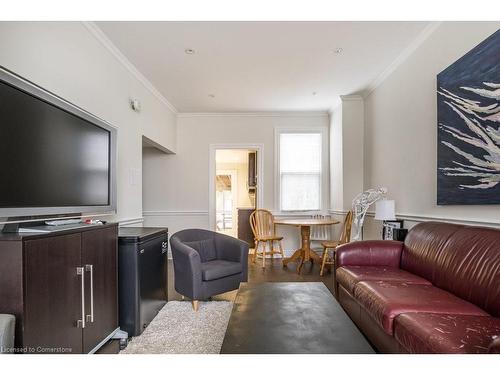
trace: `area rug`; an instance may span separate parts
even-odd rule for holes
[[[128,345],[120,354],[219,354],[231,312],[233,303],[226,301],[216,301],[200,302],[198,312],[194,311],[190,301],[171,301],[166,304],[141,335],[131,339]]]

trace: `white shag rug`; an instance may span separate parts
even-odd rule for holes
[[[140,336],[134,337],[130,340],[128,346],[119,354],[219,354],[231,312],[233,303],[226,301],[216,301],[200,302],[198,312],[194,311],[190,301],[169,301],[162,309]]]

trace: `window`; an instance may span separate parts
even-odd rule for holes
[[[277,139],[279,151],[278,155],[279,181],[279,199],[281,211],[297,211],[320,210],[322,202],[322,167],[323,135],[322,131],[309,132],[303,131],[278,131],[276,136],[280,137]]]

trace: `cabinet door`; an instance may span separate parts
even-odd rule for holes
[[[83,349],[86,354],[90,351],[118,327],[117,267],[117,226],[112,226],[84,232],[82,234],[82,266],[85,267],[85,277],[86,325],[83,331]]]
[[[25,317],[23,329],[24,333],[23,345],[28,349],[28,353],[44,352],[69,353],[82,353],[82,329],[77,326],[77,320],[81,319],[82,312],[81,285],[82,275],[77,275],[77,269],[81,264],[81,234],[72,234],[70,235],[57,236],[41,239],[29,240],[25,242]]]

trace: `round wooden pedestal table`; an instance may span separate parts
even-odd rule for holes
[[[311,250],[310,245],[310,234],[311,226],[318,225],[331,225],[338,224],[339,221],[332,219],[325,219],[306,218],[302,219],[287,219],[277,220],[273,223],[277,225],[288,225],[300,227],[301,237],[301,248],[295,251],[292,256],[283,260],[283,265],[286,266],[290,262],[294,262],[299,261],[296,272],[300,274],[304,262],[313,261],[315,260],[319,263],[321,263],[321,257]]]

